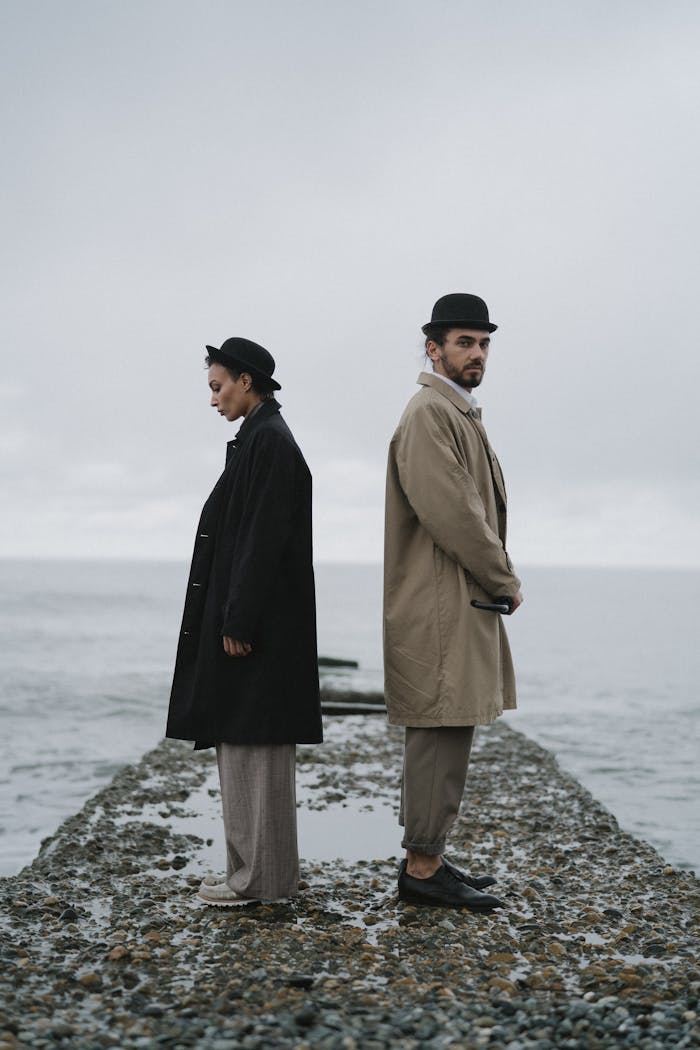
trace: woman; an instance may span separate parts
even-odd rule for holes
[[[211,405],[230,422],[244,417],[236,438],[228,444],[225,468],[203,508],[195,542],[170,701],[167,737],[195,740],[195,748],[215,747],[220,776],[227,855],[227,879],[205,878],[198,896],[213,905],[239,905],[255,900],[280,900],[297,892],[298,876],[295,787],[295,744],[322,741],[317,659],[314,581],[312,563],[311,474],[272,394],[281,387],[272,377],[276,363],[267,350],[246,338],[229,338],[218,348],[206,346]]]

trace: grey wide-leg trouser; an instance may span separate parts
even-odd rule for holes
[[[475,726],[456,727],[406,728],[399,823],[404,829],[402,847],[421,854],[436,855],[444,852],[446,837],[458,813],[463,796]]]
[[[227,856],[227,885],[241,896],[271,899],[293,895],[298,891],[299,870],[295,784],[295,744],[259,745],[235,745],[220,743],[216,747],[221,788]]]

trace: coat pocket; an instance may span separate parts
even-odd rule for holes
[[[491,600],[491,596],[485,590],[467,570],[463,570],[464,577],[470,600]]]

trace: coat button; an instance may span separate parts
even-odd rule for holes
[[[192,583],[192,587],[194,588],[198,588],[202,586],[201,583]]]
[[[209,534],[199,533],[200,538],[209,538]]]

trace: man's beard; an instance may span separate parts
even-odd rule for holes
[[[440,360],[446,373],[447,377],[460,386],[466,389],[472,389],[480,385],[484,374],[483,366],[474,366],[482,369],[473,373],[469,378],[465,378],[465,373],[469,370],[464,367],[460,369],[454,366],[448,361],[446,353],[443,351],[440,356]]]

